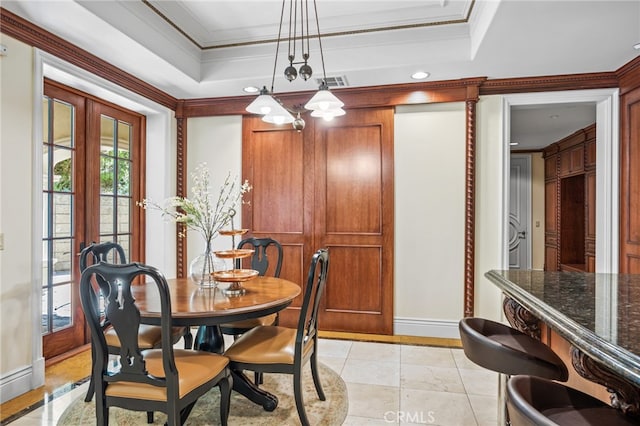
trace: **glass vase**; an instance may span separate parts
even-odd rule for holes
[[[220,261],[211,250],[211,245],[207,244],[205,251],[192,260],[189,267],[189,276],[197,285],[204,287],[212,287],[217,284],[212,274],[215,270],[220,269]]]

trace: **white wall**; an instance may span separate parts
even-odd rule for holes
[[[22,389],[31,387],[34,376],[32,364],[37,363],[33,351],[32,340],[28,337],[30,326],[27,321],[32,317],[33,305],[32,284],[33,280],[32,267],[32,212],[33,108],[33,48],[4,35],[0,33],[0,42],[7,47],[7,55],[0,57],[0,230],[4,237],[4,248],[0,253],[0,357],[0,403],[22,393]]]
[[[483,276],[490,269],[505,269],[505,224],[502,220],[502,213],[506,207],[507,188],[505,186],[505,169],[507,150],[503,137],[503,105],[501,96],[481,97],[477,104],[476,182],[475,275],[474,315],[491,319],[499,320],[502,314],[501,301],[501,294],[497,287]]]
[[[458,321],[463,314],[464,268],[465,191],[465,103],[450,103],[397,107],[395,118],[394,152],[395,188],[395,259],[394,334],[458,338]]]
[[[192,183],[191,174],[198,164],[205,162],[210,170],[212,190],[216,192],[230,172],[231,178],[237,177],[241,180],[242,150],[242,116],[221,116],[219,117],[211,117],[191,118],[187,120],[187,166],[188,176],[187,191],[190,196]],[[189,231],[187,245],[187,260],[189,261],[204,251],[204,240],[197,232]],[[232,243],[229,237],[218,237],[213,241],[213,250],[226,250],[231,248]],[[241,208],[234,220],[234,224],[237,228],[242,224]]]

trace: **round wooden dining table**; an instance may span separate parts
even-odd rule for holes
[[[300,286],[293,282],[280,278],[259,276],[242,283],[245,291],[242,295],[226,295],[225,290],[229,283],[219,283],[214,287],[200,287],[188,278],[167,279],[171,297],[172,322],[173,326],[199,326],[193,345],[194,349],[224,354],[224,341],[219,325],[225,323],[264,316],[286,309],[301,292]],[[132,294],[140,311],[142,323],[160,325],[160,304],[159,295],[155,284],[132,286]],[[233,388],[254,402],[261,405],[267,410],[271,411],[277,407],[277,397],[259,388],[242,373],[232,371],[233,377]]]

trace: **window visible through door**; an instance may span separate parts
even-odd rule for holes
[[[115,241],[122,245],[129,260],[143,261],[142,236],[142,216],[135,206],[135,200],[142,199],[144,136],[144,117],[46,79],[43,101],[43,179],[42,183],[43,211],[42,317],[43,353],[45,358],[53,357],[87,343],[88,339],[78,295],[79,276],[78,255],[81,249],[92,242]]]

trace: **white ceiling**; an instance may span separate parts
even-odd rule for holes
[[[485,76],[489,79],[614,71],[640,54],[632,46],[640,41],[640,0],[554,0],[317,0],[317,5],[327,77],[343,77],[353,87],[413,82],[409,75],[423,69],[431,74],[427,81],[433,81]],[[242,96],[245,86],[270,86],[282,0],[212,0],[208,1],[126,0],[42,0],[14,1],[2,0],[2,6],[178,98]],[[282,76],[286,63],[286,43],[281,43],[274,88],[276,93],[316,89],[316,80],[288,82]],[[314,78],[322,76],[317,40],[311,40],[310,64],[314,70]],[[576,115],[583,108],[560,106],[562,114],[545,113],[541,116],[560,115],[554,122],[558,125],[566,115]],[[516,124],[511,136],[517,135],[523,145],[527,129],[519,131]],[[533,110],[514,111],[514,119],[531,114]],[[289,22],[285,11],[285,28]]]

